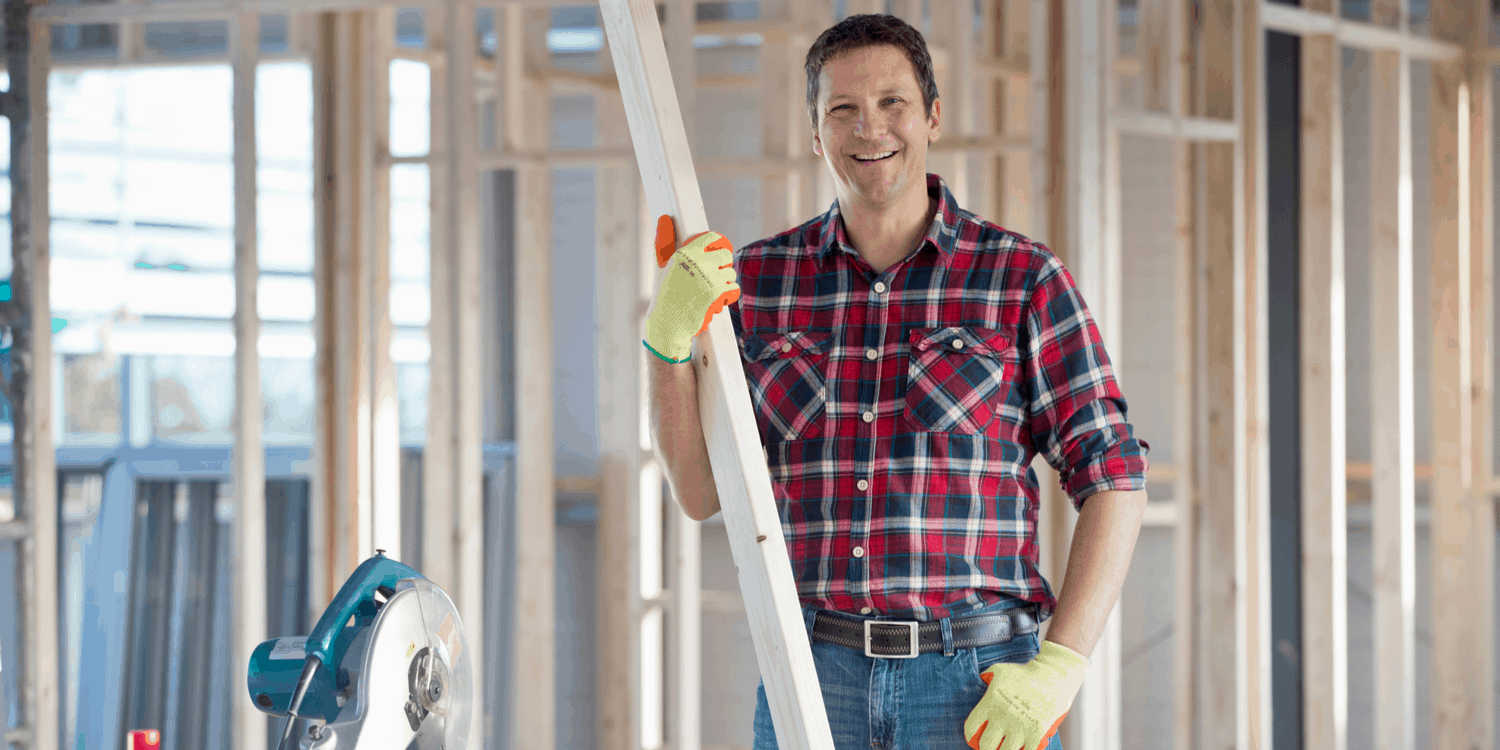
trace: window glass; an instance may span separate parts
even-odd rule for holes
[[[54,316],[68,321],[53,342],[64,363],[62,388],[66,440],[120,442],[124,433],[123,358],[140,357],[138,408],[129,410],[141,423],[130,434],[191,443],[227,443],[233,395],[234,213],[232,144],[231,69],[222,65],[55,72],[50,78],[51,242],[51,297]]]
[[[310,66],[301,62],[264,63],[258,67],[256,101],[258,248],[261,273],[258,286],[258,308],[262,323],[260,343],[263,413],[263,440],[268,444],[310,444],[313,437],[314,389],[314,337],[311,325],[315,312],[314,261],[312,80]]]
[[[390,112],[390,151],[392,156],[425,156],[430,148],[430,104],[431,70],[427,64],[415,61],[398,59],[391,62],[389,71],[391,107]]]

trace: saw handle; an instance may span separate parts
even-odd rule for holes
[[[349,639],[338,639],[339,635],[352,616],[362,622],[373,619],[375,611],[375,594],[380,587],[393,590],[398,580],[424,577],[408,566],[385,556],[382,552],[363,562],[347,580],[319,619],[306,640],[305,653],[309,661],[315,657],[322,665],[340,665]]]

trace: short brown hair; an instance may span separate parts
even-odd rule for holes
[[[816,130],[819,123],[817,104],[821,71],[828,60],[860,48],[878,45],[894,46],[906,55],[912,66],[923,97],[926,114],[930,118],[933,112],[933,102],[938,99],[938,91],[934,76],[932,61],[923,36],[918,30],[897,17],[885,14],[860,14],[848,17],[823,32],[810,48],[805,61],[805,70],[807,77],[807,103],[812,127]]]

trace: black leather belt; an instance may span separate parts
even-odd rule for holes
[[[940,621],[853,620],[826,615],[814,618],[813,635],[815,639],[863,651],[866,655],[885,658],[914,658],[922,653],[943,651],[943,641]],[[954,648],[971,648],[1006,642],[1016,636],[1037,632],[1038,626],[1035,604],[1023,607],[951,619],[953,644]]]

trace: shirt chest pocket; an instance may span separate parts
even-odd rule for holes
[[[822,435],[828,396],[825,372],[828,363],[831,333],[826,331],[751,331],[743,336],[741,342],[746,377],[761,434],[766,441],[812,439]]]
[[[909,332],[910,355],[903,418],[905,430],[980,434],[992,423],[1009,396],[1018,363],[1014,344],[997,330],[973,327],[920,328]]]

